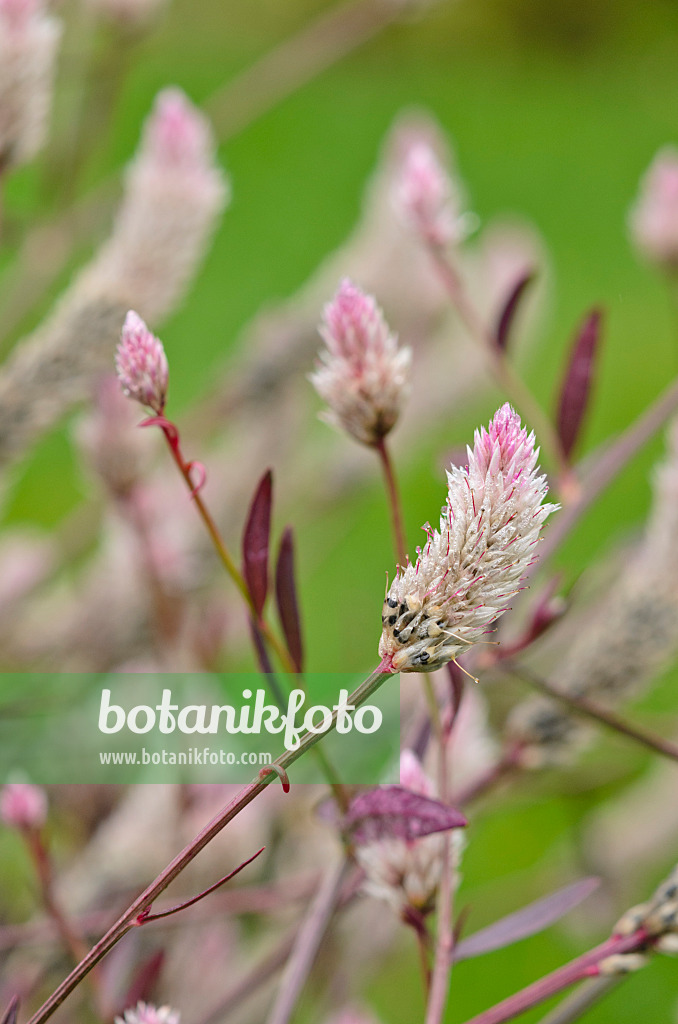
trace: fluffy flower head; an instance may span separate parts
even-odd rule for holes
[[[134,311],[129,311],[122,330],[121,341],[116,352],[116,369],[124,394],[151,408],[159,415],[163,412],[167,396],[169,369],[162,342],[149,331],[145,323]]]
[[[325,418],[341,427],[361,443],[368,445],[376,445],[394,426],[409,388],[408,376],[411,354],[409,348],[399,348],[397,338],[391,332],[374,298],[364,293],[349,280],[344,278],[332,302],[325,307],[323,324],[319,330],[327,346],[321,354],[319,367],[310,378],[317,391],[331,407]]]
[[[448,498],[442,510],[439,531],[425,525],[428,541],[415,562],[399,568],[385,600],[382,618],[383,630],[379,651],[382,658],[391,657],[394,671],[433,671],[463,653],[487,631],[488,626],[507,610],[507,602],[515,592],[533,559],[543,522],[557,506],[542,503],[547,492],[546,477],[539,475],[534,434],[528,434],[514,410],[506,403],[495,415],[488,428],[475,431],[474,448],[468,450],[468,467],[453,467],[448,473]]]
[[[151,1004],[140,1001],[135,1008],[125,1010],[122,1017],[115,1017],[116,1024],[179,1024],[181,1014],[168,1006],[157,1007]]]
[[[674,268],[678,267],[678,149],[667,147],[658,153],[642,181],[640,195],[630,214],[629,222],[632,238],[642,253],[654,262]]]
[[[47,798],[43,789],[28,783],[9,783],[3,789],[0,795],[0,817],[5,824],[11,827],[21,829],[40,829],[45,822],[47,814]]]
[[[464,218],[460,211],[460,198],[453,182],[430,143],[421,137],[414,137],[403,157],[400,175],[395,184],[393,194],[393,203],[401,218],[412,227],[429,243],[440,246],[461,240],[465,233]]]

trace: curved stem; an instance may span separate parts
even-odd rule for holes
[[[394,548],[396,559],[403,568],[407,563],[407,543],[404,528],[400,495],[395,472],[387,447],[386,440],[383,436],[375,446],[382,466],[392,527]]]
[[[29,1024],[44,1024],[68,996],[129,930],[135,927],[138,916],[148,910],[156,899],[216,835],[275,780],[277,774],[271,767],[280,769],[283,773],[321,739],[323,734],[307,733],[301,738],[297,749],[285,751],[267,770],[242,789],[167,866],[133,902],[30,1019]],[[385,658],[369,677],[350,696],[348,702],[357,709],[393,674],[390,660]],[[329,731],[335,728],[339,711],[334,711]]]
[[[631,935],[623,937],[613,936],[599,946],[541,979],[500,1003],[469,1020],[465,1024],[503,1024],[573,984],[588,977],[595,976],[598,964],[608,956],[636,951],[646,946],[648,935],[641,929]]]

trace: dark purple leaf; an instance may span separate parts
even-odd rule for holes
[[[19,1004],[19,998],[16,994],[12,998],[7,1008],[0,1021],[0,1024],[16,1024]]]
[[[465,826],[468,822],[461,813],[437,800],[416,794],[398,785],[384,785],[361,793],[352,801],[344,820],[344,828],[349,832],[356,843],[362,845],[383,839],[400,839],[410,841],[431,834]]]
[[[496,345],[501,350],[505,350],[508,346],[511,327],[522,297],[528,286],[533,280],[535,275],[533,270],[526,270],[518,279],[513,286],[506,300],[498,319],[495,334]]]
[[[165,959],[165,954],[163,950],[158,950],[142,963],[135,973],[120,1005],[116,1011],[116,1015],[121,1015],[126,1008],[134,1006],[140,1001],[148,1001],[153,989],[159,978]]]
[[[243,535],[243,573],[251,597],[258,615],[262,614],[268,590],[268,566],[272,497],[272,473],[269,469],[260,480],[251,503]]]
[[[591,877],[580,880],[524,907],[520,910],[497,921],[462,941],[455,947],[454,956],[455,961],[467,959],[500,949],[545,930],[582,902],[596,890],[600,883],[600,879]]]
[[[600,340],[602,314],[600,310],[594,309],[588,314],[577,335],[572,348],[560,395],[557,418],[558,432],[565,456],[569,458],[578,438],[589,399],[595,360]]]
[[[282,628],[290,655],[298,672],[303,671],[303,645],[299,609],[296,590],[294,566],[294,547],[292,529],[288,526],[282,535],[276,568],[275,589],[277,607]]]

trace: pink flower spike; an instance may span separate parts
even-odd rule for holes
[[[36,830],[42,827],[46,820],[48,807],[46,794],[40,787],[27,783],[10,783],[5,786],[0,794],[0,817],[7,826],[25,830]]]
[[[116,352],[116,369],[124,394],[149,407],[160,416],[163,412],[167,396],[169,369],[162,342],[150,332],[144,322],[134,311],[129,311],[122,330],[121,341]]]
[[[152,114],[147,123],[145,131],[145,143],[149,157],[162,165],[168,165],[202,168],[207,154],[211,153],[212,144],[209,126],[205,116],[193,106],[179,88],[167,88],[160,92],[156,99]]]
[[[320,332],[327,347],[320,355],[321,363],[309,379],[331,409],[324,417],[334,425],[342,428],[361,443],[370,446],[377,445],[396,423],[404,400],[409,390],[409,370],[411,351],[407,348],[399,348],[396,336],[391,331],[373,297],[364,293],[348,279],[344,279],[332,301],[326,305]]]
[[[415,564],[399,569],[384,602],[382,618],[383,630],[379,649],[380,657],[391,657],[394,671],[431,671],[455,659],[484,637],[489,625],[499,618],[518,589],[533,558],[533,550],[545,520],[558,506],[544,503],[548,484],[537,468],[538,451],[533,434],[528,434],[514,411],[507,403],[498,410],[488,428],[476,431],[473,450],[469,449],[467,468],[452,467],[448,474],[448,497],[441,515],[439,531],[427,529],[430,538]]]
[[[404,155],[400,175],[394,186],[393,204],[403,220],[418,232],[426,242],[435,246],[444,246],[450,243],[461,241],[466,233],[465,220],[460,210],[460,198],[453,182],[430,143],[422,137],[414,137]]]

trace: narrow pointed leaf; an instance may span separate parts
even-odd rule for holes
[[[16,994],[12,998],[7,1008],[0,1021],[0,1024],[16,1024],[19,1005],[19,998]]]
[[[545,930],[586,899],[598,888],[600,882],[599,878],[590,877],[578,881],[526,906],[520,910],[497,921],[458,943],[454,952],[455,961],[468,959],[500,949]]]
[[[260,480],[251,503],[243,535],[243,573],[251,597],[258,615],[262,614],[268,591],[268,569],[272,496],[272,473],[269,469]]]
[[[588,405],[595,362],[601,335],[602,312],[595,309],[589,313],[581,327],[573,345],[561,390],[557,418],[558,432],[565,456],[569,458],[577,441]]]
[[[431,834],[465,826],[468,822],[461,813],[437,800],[419,795],[398,785],[384,785],[361,793],[352,802],[344,819],[344,828],[349,832],[356,843],[362,845],[384,839],[399,839],[410,841]]]
[[[510,337],[511,328],[522,298],[529,285],[534,279],[534,271],[528,270],[519,277],[509,293],[498,319],[495,334],[496,346],[503,351],[507,349]]]
[[[276,568],[275,589],[278,613],[288,649],[297,671],[303,671],[303,645],[294,569],[294,546],[292,529],[288,526],[282,535]]]

